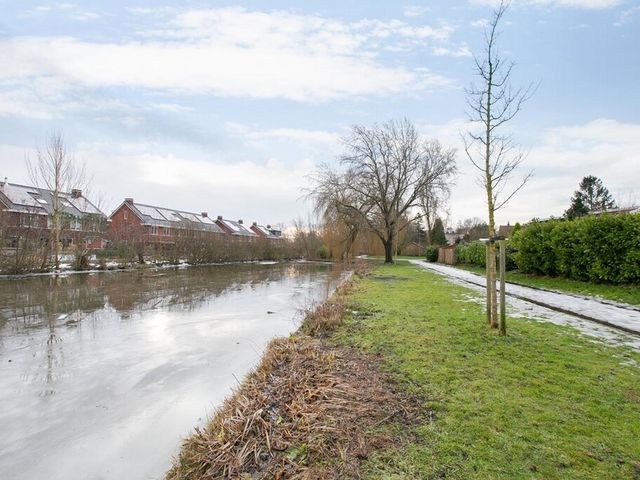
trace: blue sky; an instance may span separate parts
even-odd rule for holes
[[[143,202],[265,223],[287,223],[311,210],[301,197],[307,176],[320,161],[333,162],[340,153],[340,140],[353,124],[370,124],[408,117],[424,135],[460,149],[460,132],[468,128],[463,89],[473,81],[473,54],[482,50],[483,25],[490,16],[493,0],[446,2],[372,2],[345,0],[339,1],[272,2],[2,2],[0,61],[0,175],[17,182],[27,182],[24,158],[53,131],[62,131],[76,159],[85,162],[108,211],[129,195]],[[640,200],[640,2],[627,0],[514,0],[502,27],[500,48],[504,56],[515,61],[514,84],[540,83],[535,95],[508,129],[529,152],[525,169],[534,169],[534,179],[497,216],[504,223],[562,214],[581,177],[590,174],[598,175],[623,204]],[[476,184],[473,169],[460,150],[458,157],[460,171],[447,214],[451,224],[470,216],[486,217],[482,191]]]

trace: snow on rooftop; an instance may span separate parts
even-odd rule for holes
[[[39,192],[34,191],[33,187],[24,186],[7,183],[5,183],[0,191],[13,203],[19,205],[30,207],[41,207],[35,198],[40,195]]]
[[[267,236],[271,236],[271,232],[265,227],[261,225],[255,225],[256,228],[262,233]]]
[[[135,206],[140,213],[153,219],[154,220],[165,221],[168,219],[155,207],[145,205],[137,204]]]
[[[205,228],[213,231],[222,232],[216,223],[208,217],[205,217],[200,214],[178,210],[135,203],[135,208],[143,215],[149,218],[153,222],[162,222],[163,225],[168,222],[177,223],[186,228],[193,227],[193,224],[196,224],[196,228]]]

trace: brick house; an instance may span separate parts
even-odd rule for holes
[[[259,235],[249,228],[245,227],[242,219],[236,221],[225,219],[221,216],[218,216],[215,223],[227,234],[232,236],[233,239],[242,242],[256,242]]]
[[[61,225],[60,240],[64,247],[71,245],[81,245],[86,248],[95,249],[103,248],[104,242],[104,236],[107,225],[107,218],[105,214],[83,195],[81,189],[74,189],[70,192],[59,192],[56,197],[54,192],[47,189],[17,184],[8,183],[6,180],[0,183],[0,210],[2,214],[2,226],[10,247],[14,247],[26,236],[39,236],[44,243],[48,241],[53,223],[53,217],[55,210],[54,203],[59,203],[61,211]]]
[[[114,211],[110,217],[109,236],[112,241],[133,242],[139,242],[157,247],[174,244],[179,237],[197,233],[203,233],[221,237],[224,232],[205,212],[199,214],[190,212],[138,203],[134,202],[134,198],[126,198]]]
[[[264,239],[275,242],[280,242],[283,240],[281,231],[273,228],[269,225],[265,226],[261,225],[254,221],[250,228],[259,238]]]

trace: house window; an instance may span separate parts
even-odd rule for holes
[[[76,218],[75,217],[72,221],[72,226],[73,230],[81,230],[81,223],[80,219]]]
[[[128,220],[128,212],[126,209],[124,212],[124,220]]]
[[[153,226],[151,227],[150,228],[150,234],[153,235],[158,235],[158,228],[157,226]]]

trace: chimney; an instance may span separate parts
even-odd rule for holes
[[[271,225],[267,225],[266,228],[270,230],[271,229]]]
[[[243,224],[243,220],[241,219],[239,219],[238,222],[241,226]]]
[[[0,188],[4,189],[5,185],[7,184],[7,180],[8,180],[6,176],[4,177],[4,181],[0,186]]]
[[[217,218],[218,221],[223,221],[223,217],[220,215],[218,215]]]
[[[134,203],[134,199],[130,197],[124,199],[125,203],[129,204],[133,204]]]
[[[71,193],[71,197],[75,199],[80,198],[82,195],[82,190],[78,189],[72,189]]]
[[[201,215],[202,217],[207,218],[208,218],[208,213],[206,212],[202,212]]]
[[[252,226],[257,227],[257,222],[254,221],[252,224]]]

